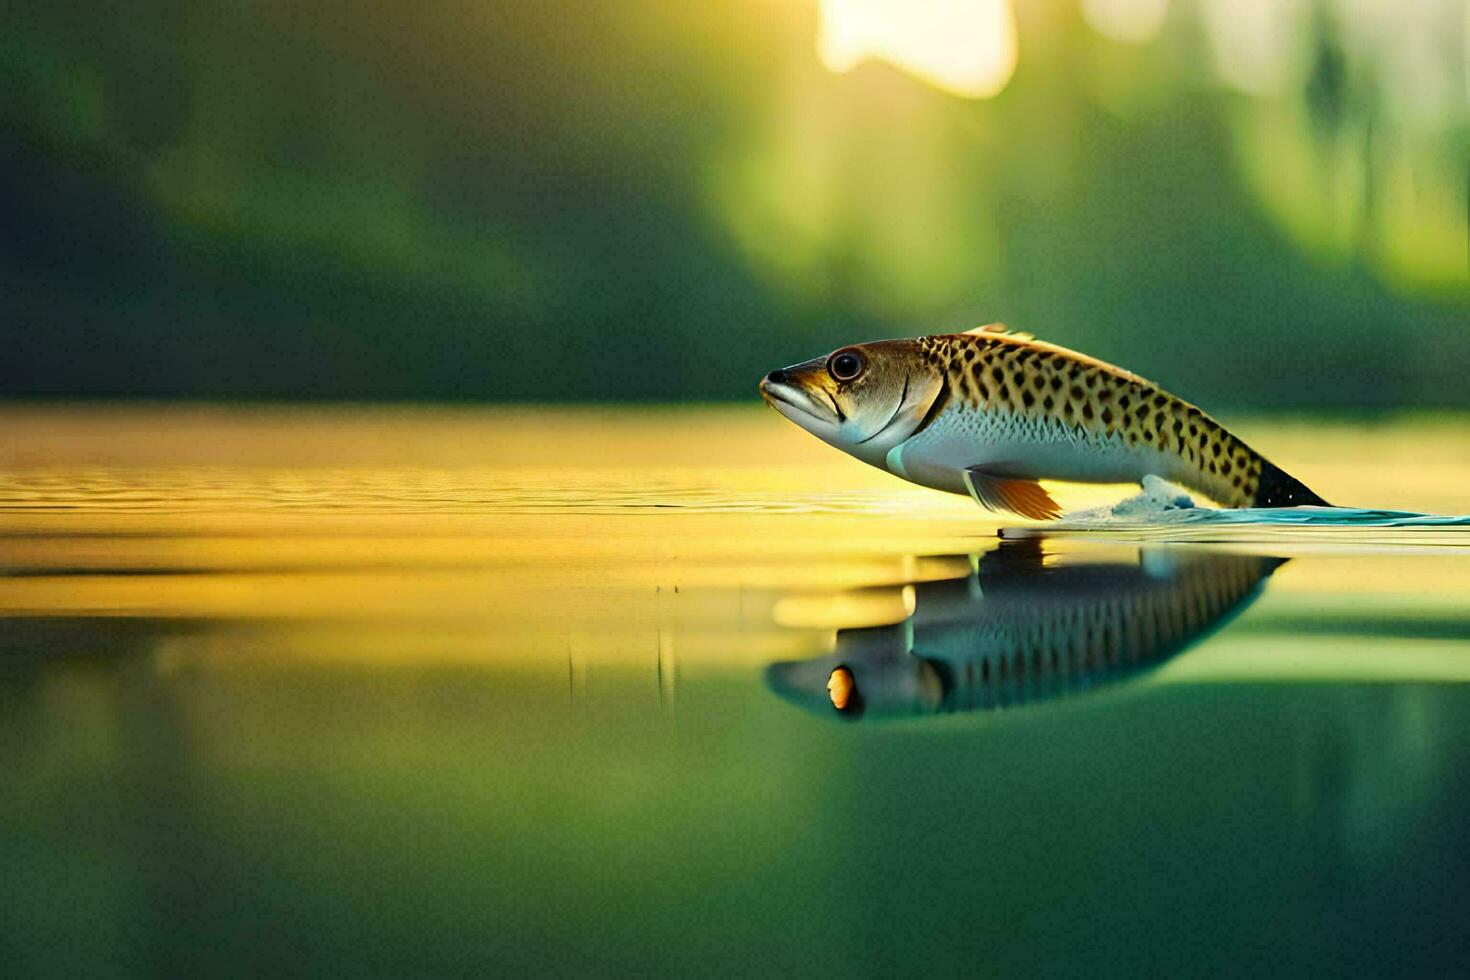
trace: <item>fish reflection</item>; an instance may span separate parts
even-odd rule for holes
[[[891,626],[839,629],[832,655],[808,660],[773,663],[765,676],[772,691],[810,710],[848,717],[888,717],[956,711],[986,710],[1053,699],[1117,681],[1165,661],[1213,631],[1253,601],[1264,581],[1285,559],[1160,548],[1139,548],[1136,562],[1075,563],[1044,554],[1041,539],[1005,542],[981,558],[971,576],[916,584],[914,612],[905,622]]]

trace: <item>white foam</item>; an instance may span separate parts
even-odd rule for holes
[[[1139,523],[1164,523],[1176,519],[1180,513],[1208,509],[1198,507],[1188,493],[1179,487],[1153,475],[1143,477],[1141,493],[1113,505],[1080,511],[1066,515],[1052,527],[1063,528],[1086,526],[1135,525]],[[1202,515],[1190,514],[1195,518]]]
[[[1010,538],[1071,533],[1121,535],[1130,540],[1308,545],[1345,545],[1377,548],[1470,547],[1470,516],[1444,516],[1386,510],[1315,506],[1227,509],[1197,505],[1186,491],[1157,477],[1149,475],[1142,480],[1142,492],[1111,506],[1073,512],[1044,527],[1028,526],[1001,529],[1000,536]]]

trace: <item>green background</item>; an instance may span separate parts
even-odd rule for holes
[[[0,51],[0,395],[13,396],[565,401],[750,399],[762,372],[861,339],[962,329],[995,319],[1120,363],[1211,407],[1340,410],[1470,405],[1466,195],[1470,182],[1464,12],[1458,4],[1417,7],[1376,28],[1347,5],[1312,5],[1289,29],[1285,78],[1264,94],[1239,91],[1215,70],[1205,8],[1177,2],[1157,36],[1136,45],[1102,37],[1070,2],[1019,4],[1019,67],[1000,95],[983,101],[953,96],[877,59],[836,75],[817,59],[818,8],[748,0],[411,4],[162,2],[107,6],[65,0],[6,4]]]

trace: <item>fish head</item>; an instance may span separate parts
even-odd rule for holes
[[[813,713],[851,720],[862,718],[888,718],[937,713],[943,709],[947,681],[941,666],[911,652],[912,631],[908,623],[889,626],[839,630],[833,654],[805,660],[776,662],[768,666],[765,677],[768,687],[781,697]]]
[[[760,390],[765,401],[791,421],[831,445],[880,467],[888,451],[920,430],[941,406],[945,385],[941,370],[925,358],[916,340],[888,340],[843,347],[827,355],[771,372],[761,381]]]

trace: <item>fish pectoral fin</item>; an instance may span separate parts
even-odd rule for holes
[[[992,511],[1008,511],[1033,520],[1052,520],[1061,516],[1061,508],[1036,480],[1001,477],[989,473],[984,466],[972,466],[965,469],[963,480],[972,497],[982,506]]]

